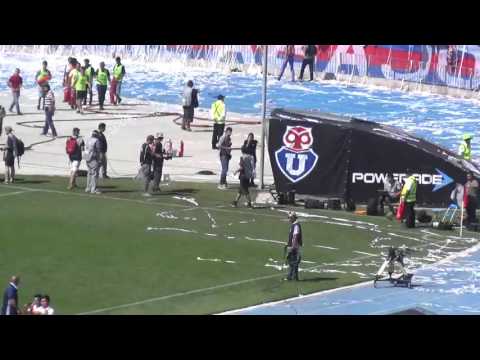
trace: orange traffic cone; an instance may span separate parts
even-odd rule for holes
[[[183,157],[184,153],[184,143],[182,139],[180,142],[180,149],[178,155],[178,157]]]

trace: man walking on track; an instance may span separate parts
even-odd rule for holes
[[[115,105],[120,104],[122,100],[120,96],[121,92],[121,89],[123,78],[125,75],[125,68],[123,64],[121,64],[121,58],[116,56],[116,63],[113,69],[113,79],[111,83],[110,94],[110,99],[111,103]]]

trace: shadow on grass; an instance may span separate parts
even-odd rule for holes
[[[333,281],[339,279],[336,277],[314,277],[316,278],[312,278],[300,279],[299,282],[312,282],[329,281]]]
[[[98,186],[99,188],[104,189],[116,189],[117,187],[118,186],[108,185],[102,185]]]
[[[107,193],[111,194],[120,193],[136,193],[139,191],[137,190],[102,190],[105,188],[99,187],[99,189],[102,193],[107,194]]]
[[[194,194],[198,192],[198,189],[194,189],[188,188],[187,189],[183,189],[167,190],[166,191],[162,190],[161,192],[154,194],[157,195],[174,195],[181,196]]]
[[[15,183],[28,184],[39,184],[50,183],[50,181],[46,180],[31,180],[19,179],[15,179]]]

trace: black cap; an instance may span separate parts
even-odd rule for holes
[[[220,100],[224,100],[225,97],[222,95],[218,95],[217,99]]]

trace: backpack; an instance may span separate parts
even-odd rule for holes
[[[68,155],[72,155],[76,152],[78,144],[77,141],[74,137],[70,137],[67,141],[66,144],[66,151]]]
[[[23,141],[17,138],[17,157],[22,157],[25,151],[25,147]]]

